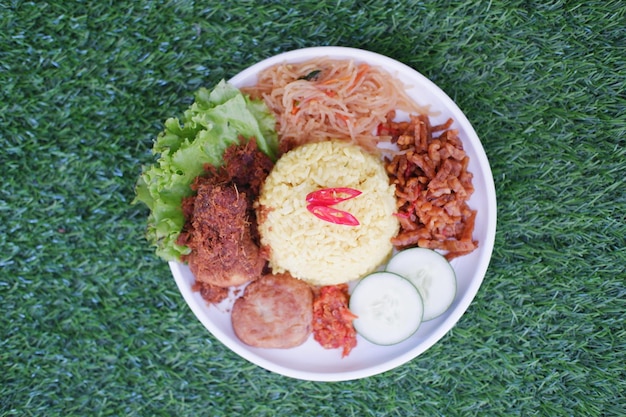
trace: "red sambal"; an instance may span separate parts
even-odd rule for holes
[[[327,349],[343,348],[342,357],[347,356],[357,343],[355,330],[352,322],[357,317],[348,309],[349,301],[348,284],[340,284],[322,287],[316,292],[313,304],[313,335],[315,340]]]

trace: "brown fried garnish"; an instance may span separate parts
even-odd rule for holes
[[[441,125],[431,126],[428,115],[412,116],[409,123],[405,122],[398,123],[390,121],[383,126],[382,130],[390,133],[399,150],[392,158],[385,161],[386,168],[391,181],[396,186],[397,214],[400,224],[400,231],[396,237],[392,238],[392,244],[399,249],[417,246],[446,251],[445,257],[449,259],[472,252],[478,246],[478,242],[472,239],[476,213],[466,204],[474,190],[472,183],[472,174],[467,170],[469,159],[458,136],[458,130],[450,128],[454,120],[449,119]],[[433,135],[440,132],[438,136]]]
[[[263,181],[273,166],[273,162],[257,148],[255,139],[248,140],[241,138],[241,142],[227,148],[224,154],[224,164],[220,167],[207,166],[204,175],[197,177],[191,186],[195,194],[183,200],[182,207],[186,222],[177,242],[190,248],[190,253],[182,257],[183,261],[187,262],[197,284],[195,288],[203,294],[203,298],[209,302],[220,302],[225,292],[213,287],[224,288],[241,285],[256,279],[263,273],[266,262],[261,252],[253,203]]]

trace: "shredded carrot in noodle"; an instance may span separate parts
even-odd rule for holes
[[[386,121],[389,113],[398,110],[408,113],[427,114],[428,109],[415,103],[405,92],[405,86],[397,79],[383,69],[363,63],[357,65],[354,61],[324,58],[293,64],[278,64],[259,73],[257,86],[242,88],[243,92],[254,98],[262,98],[277,117],[277,128],[283,151],[305,143],[334,139],[348,140],[374,153],[378,153],[377,144],[382,141],[388,141],[391,137],[377,135],[377,128]]]

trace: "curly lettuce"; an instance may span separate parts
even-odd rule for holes
[[[168,118],[165,122],[164,130],[157,136],[152,150],[155,155],[159,155],[154,164],[144,167],[135,187],[136,196],[134,202],[142,202],[150,209],[146,234],[148,241],[156,247],[156,255],[168,261],[178,261],[182,255],[189,253],[189,248],[176,243],[185,221],[182,210],[182,200],[193,193],[190,186],[194,179],[204,171],[205,164],[210,164],[217,167],[221,165],[224,152],[228,146],[239,143],[239,138],[255,138],[259,149],[275,161],[278,150],[278,141],[275,129],[275,119],[262,100],[251,100],[236,88],[223,80],[210,91],[201,87],[195,94],[195,101],[183,114],[181,118]]]

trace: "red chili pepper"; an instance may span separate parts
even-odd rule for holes
[[[339,210],[326,205],[316,204],[315,203],[307,205],[307,209],[313,214],[320,219],[334,224],[354,226],[358,226],[360,224],[358,220],[351,214],[345,211]]]
[[[397,136],[401,133],[399,129],[392,128],[382,123],[377,126],[376,135],[379,136]]]
[[[378,136],[382,136],[386,130],[385,126],[381,123],[377,126],[376,135]]]
[[[330,206],[355,197],[361,194],[361,191],[347,187],[338,187],[336,188],[325,188],[309,193],[306,197],[306,202],[313,204]]]

